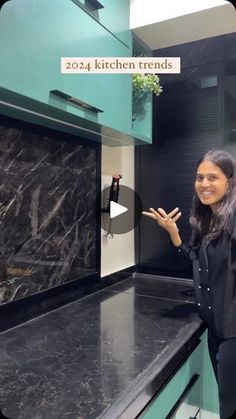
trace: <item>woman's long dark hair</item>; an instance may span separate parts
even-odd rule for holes
[[[202,156],[197,165],[196,170],[203,161],[210,161],[219,167],[227,178],[228,180],[228,189],[219,206],[213,214],[210,206],[202,204],[195,192],[192,202],[192,208],[190,216],[190,223],[193,229],[193,233],[191,243],[194,246],[201,242],[204,237],[208,240],[217,238],[222,231],[225,230],[231,232],[233,219],[232,219],[236,206],[236,164],[234,159],[228,152],[221,150],[211,150]]]

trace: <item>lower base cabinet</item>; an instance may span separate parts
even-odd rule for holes
[[[137,418],[141,419],[219,419],[219,411],[217,386],[209,357],[207,345],[207,333],[204,333],[201,338],[201,342],[164,388],[148,405],[145,409]]]

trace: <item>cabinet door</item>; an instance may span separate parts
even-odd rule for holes
[[[128,0],[73,0],[76,4],[81,5],[81,7],[102,25],[106,28],[125,44],[130,47],[129,25],[130,13],[130,1]]]
[[[53,85],[62,85],[63,81],[60,72],[60,60],[61,52],[60,48],[64,38],[71,31],[70,24],[68,24],[65,1],[55,0],[51,2],[47,0],[20,0],[13,0],[3,5],[0,15],[0,44],[1,60],[0,83],[1,86],[13,91],[46,103],[49,101],[49,92]],[[69,4],[69,9],[71,9],[70,1]]]
[[[131,79],[130,74],[104,74],[63,74],[63,83],[65,92],[103,111],[97,114],[87,111],[76,109],[71,107],[70,111],[110,127],[126,132],[130,131],[131,121]],[[62,56],[70,57],[78,57],[82,56],[89,57],[121,57],[130,55],[130,50],[119,41],[87,14],[78,7],[75,11],[77,14],[77,30],[73,33],[74,41],[72,44],[68,38],[67,46],[63,47],[61,52]]]
[[[181,419],[185,418],[188,419],[192,419],[196,418],[200,411],[201,392],[200,379],[199,381],[200,376],[196,374],[192,376],[192,378],[184,391],[181,395],[179,399],[176,403],[171,412],[167,415],[166,419]]]
[[[133,135],[142,138],[146,139],[146,142],[152,143],[152,94],[140,95],[136,92],[133,92],[132,105],[133,105],[132,112],[132,131]]]
[[[116,36],[128,46],[130,46],[130,38],[128,28],[129,30],[130,6],[130,0],[101,0],[102,5],[104,6],[100,11],[100,22],[112,32]]]
[[[185,419],[185,416],[180,417],[181,411],[186,410],[186,404],[191,411],[197,414],[200,407],[200,392],[198,387],[189,388],[194,391],[190,394],[186,391],[191,383],[192,378],[195,374],[199,374],[201,366],[202,350],[202,344],[200,344],[168,383],[163,390],[147,407],[143,413],[139,417],[143,419],[178,419]],[[179,402],[183,395],[184,394],[189,395],[188,403],[184,404],[181,407]],[[179,406],[180,412],[176,411]]]
[[[152,94],[145,92],[141,90],[133,89],[132,96],[132,131],[133,135],[141,138],[145,138],[147,142],[152,142]],[[132,37],[133,48],[132,46],[134,56],[152,56],[152,51],[137,35],[133,34]]]
[[[125,132],[130,131],[131,121],[131,87],[129,74],[60,74],[60,61],[61,57],[99,56],[103,57],[110,56],[127,56],[130,50],[73,2],[69,0],[20,0],[13,0],[2,7],[0,18],[0,41],[1,61],[0,86],[59,108],[74,114]],[[59,99],[50,94],[50,90],[58,90],[104,111],[98,114],[83,110],[74,105],[69,105],[65,100]]]

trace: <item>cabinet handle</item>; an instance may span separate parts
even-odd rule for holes
[[[94,8],[98,10],[99,9],[104,8],[104,6],[97,0],[87,0],[87,2],[91,4]]]
[[[186,398],[192,389],[199,378],[201,376],[198,374],[194,374],[191,378],[188,384],[173,407],[166,417],[165,419],[172,419],[178,409],[182,403]]]
[[[89,7],[89,6],[93,8],[94,10],[98,10],[104,8],[104,6],[97,0],[85,0],[85,4],[81,3],[81,0],[72,0],[73,2],[79,6],[81,6],[85,11],[90,8]]]
[[[64,99],[69,102],[80,107],[81,107],[86,110],[89,110],[95,113],[101,112],[105,112],[104,111],[85,102],[84,102],[77,98],[71,96],[61,91],[57,90],[50,90],[50,94],[51,93],[59,97]]]

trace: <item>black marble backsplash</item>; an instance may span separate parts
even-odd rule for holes
[[[65,283],[77,279],[93,274],[97,271],[96,226],[97,166],[97,148],[69,135],[24,123],[11,120],[7,118],[0,118],[0,304],[19,299]]]

